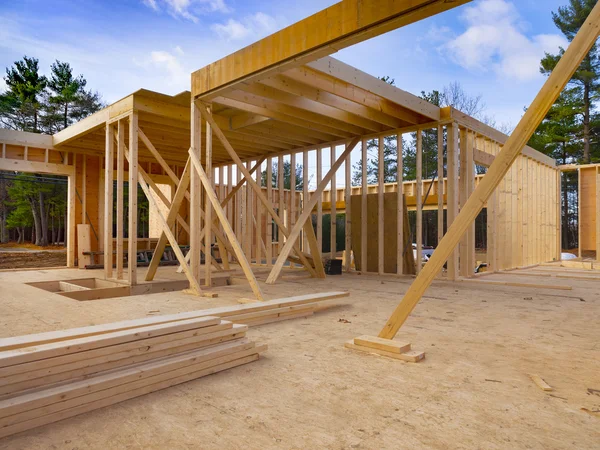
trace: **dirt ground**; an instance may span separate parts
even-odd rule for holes
[[[5,246],[0,248],[0,269],[36,268],[51,267],[57,267],[66,266],[67,257],[66,250],[33,250],[25,247],[17,251]]]
[[[591,449],[600,447],[600,416],[590,411],[600,410],[600,281],[501,274],[485,276],[481,280],[508,280],[526,283],[572,285],[573,291],[488,285],[466,282],[435,282],[397,337],[426,352],[426,359],[419,363],[406,363],[344,349],[343,342],[361,334],[376,334],[412,280],[362,275],[333,276],[318,281],[290,275],[273,287],[261,283],[268,299],[345,288],[352,293],[341,306],[310,318],[281,322],[251,329],[248,336],[270,347],[259,361],[1,440],[0,449],[313,449],[318,448],[335,449]],[[231,286],[218,288],[219,299],[199,299],[180,292],[79,302],[28,286],[24,282],[89,277],[91,272],[63,269],[0,273],[0,334],[8,336],[142,317],[154,309],[164,314],[236,303],[237,298],[250,296],[250,291],[240,278]],[[555,389],[551,393],[540,390],[527,375],[538,374]],[[173,268],[159,268],[159,275],[172,278]]]

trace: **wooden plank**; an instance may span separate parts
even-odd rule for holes
[[[572,290],[572,286],[564,285],[556,285],[540,284],[526,283],[503,281],[484,280],[476,279],[463,279],[462,281],[466,282],[470,282],[482,284],[497,285],[515,287],[519,287],[537,289],[565,290]]]
[[[322,201],[322,197],[320,194],[317,203],[317,209],[316,234],[318,245],[319,255],[321,254],[323,247],[323,241],[322,218],[323,214]],[[316,151],[316,180],[317,186],[321,183],[322,179],[322,148],[318,147]],[[281,247],[280,250],[281,253]]]
[[[345,162],[345,254],[344,269],[346,272],[350,272],[352,264],[353,253],[352,250],[352,237],[351,214],[351,197],[352,177],[351,154],[349,154]]]
[[[363,335],[364,336],[355,337],[353,341],[355,345],[377,349],[382,350],[394,353],[405,353],[411,350],[411,344],[409,343],[402,342],[385,339],[373,336]]]
[[[201,199],[202,185],[199,176],[196,171],[190,170],[190,217],[189,221],[190,229],[190,235],[189,239],[190,247],[188,254],[192,276],[199,281],[200,279],[201,254],[202,239],[199,232],[202,228],[202,221],[201,216],[202,212]],[[202,136],[201,125],[202,120],[199,106],[192,99],[191,106],[191,148],[196,158],[201,161]]]
[[[447,181],[448,185],[447,188],[448,192],[447,197],[447,229],[449,229],[456,218],[458,214],[459,200],[459,150],[458,145],[459,131],[457,123],[453,123],[447,127]],[[458,278],[459,268],[458,249],[454,248],[450,256],[447,261],[447,276],[449,280],[454,280]]]
[[[353,340],[345,342],[344,346],[348,348],[391,358],[401,360],[407,362],[417,362],[425,358],[425,353],[417,351],[411,351],[404,353],[400,353],[390,352],[376,348],[360,346],[355,344]]]
[[[532,380],[538,387],[544,391],[553,391],[553,388],[544,381],[539,375],[535,374],[529,374],[529,376]]]
[[[132,398],[143,395],[194,379],[254,361],[258,359],[258,353],[252,355],[236,359],[220,364],[183,374],[167,373],[176,377],[152,384],[134,388],[126,385],[124,389],[115,395],[112,395],[116,390],[109,390],[99,391],[99,395],[93,395],[78,398],[86,403],[81,404],[76,404],[72,407],[55,413],[42,416],[6,427],[0,430],[0,436],[6,436],[60,420],[110,405]],[[193,367],[197,369],[200,365]]]
[[[84,269],[86,264],[91,264],[91,257],[88,253],[92,250],[91,245],[91,228],[89,224],[77,224],[77,237],[78,259],[78,265],[80,269]]]
[[[439,244],[444,234],[444,200],[443,196],[444,192],[444,150],[443,146],[444,136],[443,137],[444,129],[440,124],[437,128],[437,171],[437,192],[436,192],[438,200],[437,221],[437,243]]]
[[[206,195],[205,197],[204,211],[205,213],[204,221],[205,220],[204,250],[205,254],[205,286],[211,286],[212,268],[212,226],[212,208]],[[206,126],[206,139],[205,162],[205,168],[209,183],[212,189],[214,189],[214,185],[212,165],[212,132],[210,124],[207,121]],[[207,105],[207,110],[210,114],[212,111],[212,107]],[[185,265],[185,261],[183,259],[183,265]]]
[[[273,260],[273,232],[272,219],[271,215],[267,211],[266,215],[267,219],[267,245],[266,250],[267,266],[271,267],[273,263],[272,258]],[[267,199],[269,203],[273,203],[272,184],[272,168],[273,160],[269,157],[267,160],[266,176],[267,190]]]
[[[336,259],[337,229],[337,213],[336,206],[335,202],[337,198],[337,188],[336,173],[334,172],[331,178],[330,191],[332,198],[332,202],[330,210],[330,259]],[[336,146],[332,145],[330,148],[330,165],[336,160]]]
[[[303,184],[302,207],[302,211],[304,210],[306,202],[308,201],[309,195],[308,191],[309,175],[308,177],[309,165],[308,150],[303,150]],[[303,244],[302,248],[306,253],[308,250],[308,243],[303,232]]]
[[[482,179],[440,244],[422,271],[411,285],[381,331],[379,337],[391,339],[406,320],[447,259],[462,236],[466,232],[493,191],[509,169],[549,110],[563,89],[592,47],[600,34],[600,4],[596,4],[589,16],[561,58],[557,65],[505,144],[501,152],[497,155],[488,172]]]

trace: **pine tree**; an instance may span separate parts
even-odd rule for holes
[[[291,190],[291,162],[287,160],[283,160],[283,167],[284,189]],[[299,164],[296,164],[295,173],[296,180],[295,181],[295,187],[296,191],[302,191],[304,186],[303,173],[303,166]],[[272,188],[278,188],[278,161],[272,161]],[[265,169],[261,174],[261,186],[267,186],[267,173]]]
[[[580,97],[583,107],[582,133],[583,141],[583,152],[582,163],[591,163],[592,124],[594,105],[600,86],[600,56],[597,45],[595,44],[569,82],[569,88],[572,89],[572,94]],[[568,40],[572,41],[576,34],[587,18],[592,9],[596,4],[598,0],[569,0],[569,4],[563,7],[559,7],[557,12],[552,12],[552,17],[555,24]],[[561,48],[558,54],[554,55],[546,53],[541,62],[541,72],[548,75],[553,71],[565,50]]]
[[[39,64],[37,59],[24,56],[23,60],[15,62],[13,67],[6,69],[6,74],[5,81],[8,87],[8,91],[0,96],[0,115],[4,124],[11,128],[26,131],[39,132],[38,124],[39,120],[40,104],[40,97],[47,85],[47,78],[39,74]]]

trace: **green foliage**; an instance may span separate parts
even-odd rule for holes
[[[82,75],[74,76],[73,71],[69,63],[57,61],[51,65],[50,79],[40,74],[39,63],[37,59],[25,56],[21,61],[16,61],[12,67],[6,69],[5,80],[8,88],[5,92],[0,94],[0,124],[5,127],[17,130],[53,134],[97,111],[104,106],[98,93],[85,90],[86,81]]]
[[[283,167],[284,189],[291,190],[291,162],[288,160],[283,160]],[[303,178],[303,165],[296,164],[295,173],[296,180],[295,181],[295,188],[297,191],[301,191],[304,185]],[[278,188],[278,162],[274,160],[272,163],[272,188]],[[265,170],[261,172],[261,186],[267,186],[267,171]]]
[[[600,148],[596,136],[598,132],[598,116],[595,105],[597,100],[600,87],[600,57],[597,44],[594,45],[576,71],[568,84],[566,98],[559,99],[557,103],[561,101],[563,108],[567,102],[575,119],[578,123],[582,133],[576,137],[582,141],[580,160],[584,163],[589,163],[594,159],[600,159]],[[553,21],[557,27],[569,41],[572,41],[598,0],[569,0],[567,6],[559,7],[557,12],[552,13]],[[561,48],[558,54],[548,54],[541,60],[540,69],[541,73],[548,75],[553,71],[565,51]],[[551,121],[556,119],[556,110],[554,116],[546,119]],[[532,141],[532,146],[539,143],[539,141]],[[552,135],[547,138],[552,142]],[[541,147],[539,151],[544,151]]]

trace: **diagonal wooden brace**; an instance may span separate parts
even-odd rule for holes
[[[257,299],[263,302],[264,298],[262,292],[254,275],[251,267],[234,233],[223,209],[220,204],[218,199],[207,176],[202,167],[200,162],[191,148],[189,151],[190,159],[195,170],[196,170],[201,181],[204,186],[206,194],[213,206],[217,215],[234,250],[236,256],[240,264]]]
[[[211,126],[213,133],[215,133],[243,175],[246,181],[255,192],[257,196],[277,225],[282,234],[289,239],[290,233],[283,221],[275,211],[273,207],[249,172],[242,162],[229,142],[215,121],[211,114],[204,107],[197,108],[203,117]],[[301,250],[294,240],[291,244],[291,248],[293,249],[312,276],[316,276],[316,272]],[[288,258],[286,254],[284,261]]]
[[[333,175],[338,169],[361,139],[359,136],[351,140],[346,146],[344,151],[333,164],[318,186],[316,191],[312,193],[310,198],[304,206],[303,211],[288,237],[288,239],[279,255],[273,268],[267,279],[267,284],[274,284],[280,274],[286,260],[297,240],[304,225],[308,218],[312,215],[312,211],[326,187],[330,181]],[[315,258],[319,255],[313,255]]]

